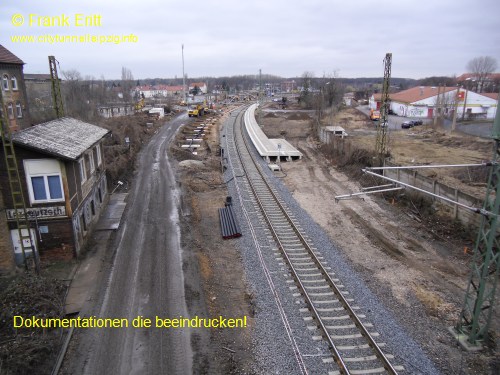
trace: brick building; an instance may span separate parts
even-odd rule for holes
[[[6,119],[12,132],[27,128],[31,125],[31,121],[29,111],[23,70],[24,62],[0,44],[0,73],[3,107],[6,111]]]
[[[27,128],[14,133],[12,139],[15,149],[24,198],[35,248],[39,252],[41,260],[70,259],[78,255],[86,242],[106,203],[107,187],[102,146],[103,139],[109,131],[100,127],[71,118],[65,117]],[[9,268],[9,257],[19,265],[24,261],[20,244],[15,215],[22,214],[14,209],[7,175],[4,154],[0,158],[0,188],[5,212],[1,214],[7,221],[7,230],[0,228],[4,243],[4,233],[11,240],[12,246],[6,246],[0,242],[0,269]]]

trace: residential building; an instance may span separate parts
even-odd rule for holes
[[[486,92],[498,92],[500,85],[500,73],[495,73],[485,74],[481,75],[473,73],[464,73],[456,78],[456,82],[464,88],[468,90],[472,90],[479,93]]]
[[[106,203],[107,195],[107,186],[102,141],[109,131],[100,127],[71,118],[66,117],[44,123],[16,132],[12,138],[15,150],[20,178],[22,182],[22,191],[26,205],[33,240],[33,245],[38,252],[42,261],[61,259],[70,259],[79,255],[100,215]],[[0,269],[5,267],[8,258],[15,259],[17,264],[22,264],[24,260],[22,254],[15,217],[24,214],[14,209],[6,168],[4,154],[0,158],[0,188],[5,209],[3,214],[6,218],[12,244],[0,243]]]
[[[188,88],[188,92],[192,92],[196,86],[197,87],[201,90],[200,91],[198,94],[206,94],[208,90],[207,84],[203,82],[196,82],[194,83],[190,83]]]
[[[28,104],[30,112],[30,116],[33,123],[39,123],[48,121],[56,117],[53,104],[52,91],[52,82],[50,74],[35,74],[25,73],[24,78],[28,100]]]
[[[284,92],[293,92],[297,90],[297,85],[294,79],[290,81],[285,81],[281,83],[281,91]]]
[[[22,129],[28,128],[31,124],[23,70],[24,62],[0,44],[0,74],[3,105],[7,112],[5,117],[7,121],[11,132],[15,132]]]
[[[146,85],[142,85],[144,86],[139,86],[135,88],[136,97],[141,98],[141,97],[148,98],[171,97],[175,96],[182,95],[182,86],[154,85],[156,86]]]

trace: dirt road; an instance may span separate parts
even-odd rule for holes
[[[167,155],[169,141],[182,123],[187,121],[187,115],[181,115],[161,128],[141,153],[134,185],[128,197],[128,206],[122,221],[122,225],[110,249],[115,251],[109,274],[109,281],[104,280],[96,297],[98,301],[83,314],[87,316],[95,315],[100,318],[126,318],[130,322],[139,315],[153,319],[153,328],[131,328],[77,330],[73,346],[68,354],[69,373],[92,374],[192,374],[192,354],[189,329],[168,329],[154,328],[154,317],[173,318],[188,315],[185,298],[184,279],[178,209],[179,195],[170,161]]]

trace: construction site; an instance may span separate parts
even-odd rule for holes
[[[4,104],[1,121],[1,217],[2,313],[1,317],[0,372],[8,374],[39,373],[68,374],[95,373],[255,374],[284,373],[496,374],[500,367],[500,333],[498,232],[500,117],[497,113],[489,139],[455,131],[459,91],[453,104],[441,99],[420,125],[407,129],[398,125],[405,119],[393,114],[390,94],[392,53],[384,58],[382,84],[376,116],[360,105],[347,105],[345,97],[329,107],[326,84],[315,92],[266,93],[262,86],[234,95],[209,92],[203,82],[152,88],[138,85],[134,101],[98,107],[103,118],[95,124],[68,116],[56,58],[49,55],[51,119],[32,126],[27,110],[15,114]],[[32,326],[12,327],[14,316],[62,319],[118,319],[139,324],[112,329],[38,329]],[[1,46],[0,65],[9,77],[2,103],[28,103],[28,97],[9,97],[25,90],[24,82],[10,80],[24,62]],[[165,329],[166,321],[207,318],[246,323],[233,329]],[[454,106],[452,130],[444,126],[445,111]],[[144,325],[145,318],[157,322],[155,327]],[[155,90],[157,98],[147,98]]]

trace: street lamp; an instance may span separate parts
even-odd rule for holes
[[[124,184],[122,181],[117,181],[117,185],[113,190],[110,195],[111,195],[120,187]]]

